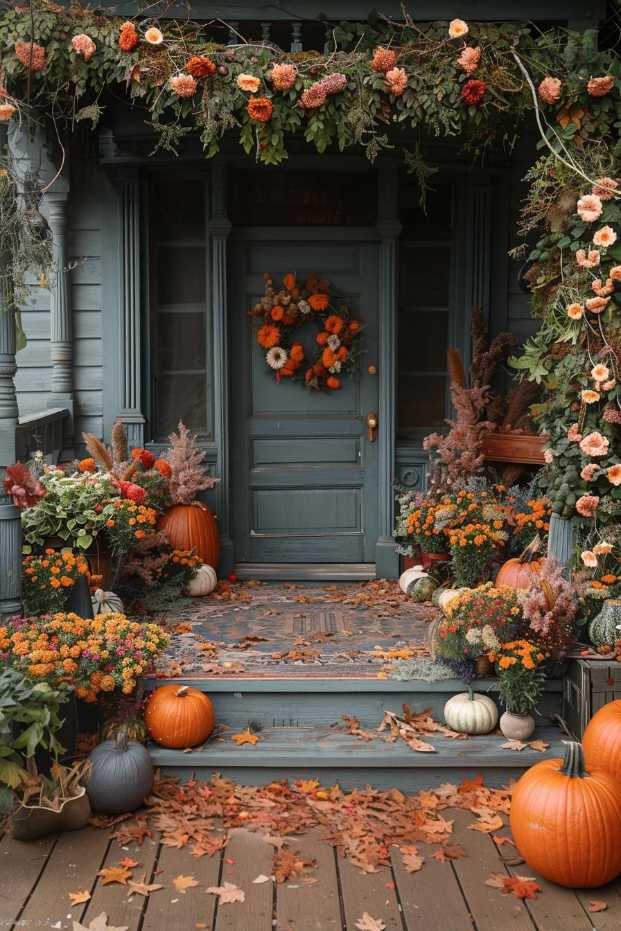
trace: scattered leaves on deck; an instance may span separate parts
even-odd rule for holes
[[[70,892],[67,894],[71,902],[71,906],[73,906],[85,903],[89,901],[91,897],[91,892],[88,890],[82,890],[84,891]]]
[[[543,752],[549,748],[549,744],[540,739],[532,740],[534,741],[524,742],[516,739],[512,739],[500,745],[500,749],[505,749],[520,752],[526,749],[530,749],[539,752]]]
[[[360,931],[383,931],[386,927],[385,923],[380,918],[373,918],[369,913],[364,912],[361,918],[356,923],[355,927]]]
[[[249,728],[241,732],[234,734],[231,739],[239,746],[244,745],[256,745],[259,739],[258,735],[254,733]]]
[[[596,913],[601,912],[607,910],[608,906],[607,902],[600,900],[589,900],[587,911],[591,913]]]
[[[221,886],[213,886],[206,889],[207,894],[218,895],[219,905],[238,903],[243,903],[245,900],[245,892],[236,886],[236,885],[226,882]]]
[[[103,912],[95,918],[87,925],[85,925],[75,920],[73,922],[73,931],[128,931],[128,926],[116,926],[108,925],[106,912]]]
[[[141,895],[144,897],[148,897],[151,893],[162,889],[164,887],[160,884],[149,884],[146,880],[146,873],[142,877],[139,881],[129,880],[127,885],[131,895],[136,894]]]
[[[511,894],[520,899],[535,899],[541,888],[537,882],[531,877],[516,876],[512,877],[505,874],[492,874],[485,882],[486,885],[499,889],[504,894]]]
[[[198,887],[199,883],[192,875],[181,875],[176,876],[173,880],[173,884],[176,890],[182,894],[185,894],[188,888]]]
[[[130,871],[119,866],[120,867],[113,867],[103,868],[98,871],[97,874],[101,879],[102,886],[114,883],[126,885],[132,874]]]
[[[283,847],[275,853],[273,864],[273,873],[275,878],[278,883],[282,883],[292,878],[300,876],[306,868],[315,867],[315,860],[304,860],[297,851],[294,851],[286,847]]]

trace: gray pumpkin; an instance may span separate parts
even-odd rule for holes
[[[87,787],[87,791],[93,810],[111,814],[120,814],[130,812],[140,807],[151,790],[154,778],[153,765],[148,751],[140,742],[128,740],[125,729],[120,729],[115,740],[107,740],[97,746],[90,755],[91,770]]]

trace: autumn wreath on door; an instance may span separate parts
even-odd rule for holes
[[[265,296],[248,312],[253,319],[261,322],[256,333],[257,342],[265,354],[266,367],[278,383],[284,379],[301,382],[311,389],[333,391],[341,389],[344,377],[355,372],[363,324],[351,314],[348,306],[331,295],[329,280],[312,275],[300,286],[294,273],[286,273],[281,289],[276,289],[271,275],[265,273]]]

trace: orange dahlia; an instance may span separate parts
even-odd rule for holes
[[[339,390],[342,385],[341,379],[337,377],[330,375],[326,380],[326,384],[329,389],[334,390]]]
[[[332,314],[326,319],[324,324],[325,328],[329,333],[338,335],[342,331],[344,326],[344,322],[342,318],[336,314]]]
[[[166,460],[162,459],[157,459],[154,463],[153,468],[158,472],[165,478],[170,478],[172,475],[172,469],[170,465]]]
[[[290,353],[290,359],[296,363],[300,363],[304,358],[304,349],[301,343],[295,343],[291,346]]]
[[[84,458],[79,463],[79,471],[83,473],[91,473],[97,471],[97,467],[94,458]]]
[[[320,346],[324,346],[326,344],[330,334],[325,331],[320,331],[316,337],[316,341]]]
[[[215,74],[217,69],[215,64],[209,57],[197,55],[191,57],[186,64],[186,71],[193,77],[198,79]]]
[[[285,314],[284,308],[278,305],[273,307],[271,311],[271,318],[277,322],[282,321]]]
[[[276,326],[269,324],[265,324],[257,331],[257,341],[259,345],[266,349],[272,348],[278,344],[280,340],[280,329]]]
[[[321,359],[323,366],[327,369],[331,368],[335,363],[337,361],[336,356],[332,349],[326,347],[323,351]]]
[[[329,305],[329,298],[327,294],[323,293],[317,293],[315,294],[311,294],[308,298],[308,303],[314,311],[325,311]]]
[[[248,102],[247,107],[247,111],[250,118],[258,122],[266,123],[271,119],[273,111],[273,106],[271,100],[265,97],[252,97]]]
[[[287,63],[275,64],[272,68],[270,75],[271,82],[275,90],[282,91],[287,91],[294,85],[297,75],[297,70],[295,65]]]
[[[348,330],[349,328],[350,333],[354,334],[358,333],[361,328],[361,323],[357,320],[352,320],[349,324]]]
[[[121,24],[118,45],[121,50],[125,52],[131,52],[139,42],[139,37],[135,27],[131,20]]]
[[[393,50],[382,47],[377,47],[374,51],[371,61],[371,65],[372,69],[378,72],[385,72],[395,67],[397,60],[397,55]]]

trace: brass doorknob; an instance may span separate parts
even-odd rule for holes
[[[378,424],[378,416],[376,412],[369,412],[367,415],[367,428],[368,438],[369,442],[375,442],[376,440]]]

